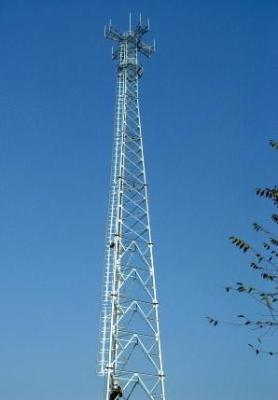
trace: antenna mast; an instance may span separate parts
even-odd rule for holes
[[[98,374],[106,377],[105,400],[165,400],[164,379],[162,360],[158,310],[159,306],[157,298],[153,257],[153,244],[151,236],[146,177],[139,106],[138,83],[143,71],[139,58],[140,53],[149,58],[154,52],[154,45],[145,44],[141,39],[149,30],[149,22],[145,25],[140,19],[134,30],[129,15],[129,31],[122,33],[113,28],[111,22],[105,28],[105,37],[116,42],[116,49],[112,51],[112,58],[117,61],[117,88],[115,118],[115,129],[112,159],[111,182],[106,242],[104,283],[98,365]]]

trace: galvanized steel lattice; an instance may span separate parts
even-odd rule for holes
[[[105,37],[118,43],[116,50],[112,50],[112,57],[117,60],[117,88],[115,118],[115,131],[112,160],[111,183],[106,244],[104,284],[98,366],[98,373],[107,377],[105,400],[119,399],[128,400],[165,400],[164,377],[162,362],[158,308],[153,257],[153,245],[151,236],[147,189],[139,106],[138,83],[143,71],[139,61],[139,53],[149,57],[154,53],[154,45],[146,45],[141,38],[149,31],[149,23],[143,24],[141,20],[133,30],[129,23],[129,31],[120,33],[109,24],[105,29]]]

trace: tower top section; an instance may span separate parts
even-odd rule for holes
[[[149,19],[147,19],[147,22],[142,22],[141,15],[140,13],[139,21],[135,27],[132,27],[132,23],[131,14],[129,14],[129,27],[128,31],[121,33],[116,29],[112,25],[111,19],[108,25],[105,25],[104,30],[104,38],[112,40],[118,42],[117,48],[115,51],[112,47],[112,58],[115,59],[119,58],[120,53],[120,49],[125,45],[132,48],[138,52],[149,58],[155,51],[155,41],[153,41],[153,44],[148,44],[142,41],[142,37],[149,31],[150,27]]]

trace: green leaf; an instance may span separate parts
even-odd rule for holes
[[[278,142],[275,141],[271,139],[269,142],[270,146],[274,148],[276,150],[278,150]]]

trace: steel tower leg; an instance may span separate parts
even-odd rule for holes
[[[125,400],[165,400],[164,380],[159,325],[159,318],[153,257],[153,244],[151,236],[149,209],[139,105],[138,82],[143,73],[138,58],[139,53],[151,57],[155,47],[142,42],[142,36],[149,31],[149,24],[142,24],[141,19],[133,31],[130,23],[129,32],[120,33],[110,25],[104,29],[106,38],[116,41],[118,46],[112,54],[117,61],[117,88],[115,118],[115,131],[112,161],[111,182],[106,245],[105,269],[98,366],[98,373],[107,379],[105,400],[116,400],[121,398]]]

